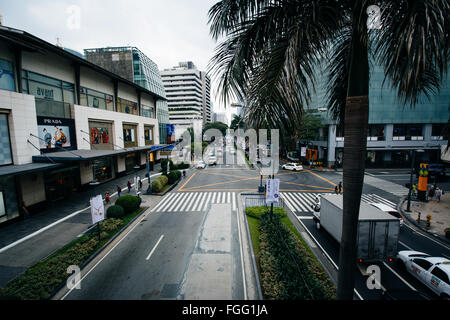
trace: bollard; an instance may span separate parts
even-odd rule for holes
[[[430,227],[431,222],[431,218],[432,218],[430,214],[428,214],[426,218],[427,218],[426,225],[426,226],[427,231]]]

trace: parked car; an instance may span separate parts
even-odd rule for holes
[[[202,169],[206,168],[206,163],[204,161],[200,161],[196,163],[196,168],[198,169]]]
[[[303,166],[297,163],[287,163],[282,166],[282,169],[286,170],[299,171],[303,170]]]
[[[399,219],[400,221],[400,226],[404,225],[403,224],[403,218],[399,212],[393,208],[385,204],[381,203],[370,203],[370,204],[383,211],[390,215]]]
[[[439,296],[444,299],[450,300],[450,260],[442,257],[432,257],[425,253],[416,251],[406,250],[398,252],[397,257],[397,262],[401,268],[405,269]]]

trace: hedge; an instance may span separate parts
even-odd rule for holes
[[[182,162],[178,164],[174,164],[172,160],[162,159],[161,162],[161,172],[167,172],[167,163],[169,160],[170,166],[170,171],[172,170],[187,169],[191,166],[187,163]]]
[[[112,205],[107,209],[106,216],[108,218],[120,218],[124,216],[125,214],[125,212],[122,206],[118,205]]]
[[[126,215],[138,209],[142,200],[139,197],[131,195],[125,195],[123,196],[122,196],[116,200],[115,205],[120,206],[122,207]]]
[[[168,177],[164,175],[161,175],[161,176],[152,181],[151,188],[152,188],[152,192],[158,193],[162,191],[164,187],[169,181]]]
[[[267,212],[271,209],[264,206],[260,206],[258,207],[247,207],[246,210],[246,214],[249,216],[259,219],[261,215]],[[286,215],[286,213],[284,209],[280,207],[274,207],[273,210],[274,214],[278,215],[281,217],[285,217]]]
[[[163,174],[163,176],[168,178],[168,182],[170,185],[175,183],[175,182],[181,178],[181,171],[176,170],[169,172],[169,175],[165,174]]]
[[[335,294],[336,290],[334,285],[323,270],[317,264],[309,254],[299,239],[289,230],[283,225],[278,214],[270,217],[268,213],[263,213],[260,217],[260,256],[261,278],[265,299],[290,300],[326,300],[335,299]]]

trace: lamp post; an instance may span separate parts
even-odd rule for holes
[[[415,159],[415,153],[418,152],[423,152],[425,151],[420,149],[418,150],[411,150],[412,156],[411,163],[410,180],[408,196],[408,199],[406,212],[411,212],[410,208],[411,196],[412,187],[413,181],[413,174]]]

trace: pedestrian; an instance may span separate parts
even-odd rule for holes
[[[413,193],[414,198],[416,195],[416,184],[413,184],[413,185],[412,189]]]
[[[435,194],[435,190],[434,185],[432,185],[429,190],[429,191],[428,195],[429,199],[433,199],[433,198]]]
[[[339,189],[339,193],[343,192],[342,191],[342,182],[339,182],[339,187],[338,185]]]
[[[107,205],[108,204],[110,203],[110,194],[108,190],[105,195],[105,199]]]
[[[141,179],[139,177],[139,190],[142,190],[143,184]]]
[[[117,187],[118,198],[120,198],[122,189],[121,188],[118,184]]]
[[[435,192],[435,198],[437,202],[440,202],[441,194],[441,190],[438,186]]]
[[[183,170],[183,178],[187,177],[186,176],[186,170]]]
[[[132,189],[131,184],[129,180],[127,183],[128,191],[129,194],[131,191],[131,187]]]
[[[338,188],[338,186],[335,186],[335,193],[338,194],[339,193]]]

